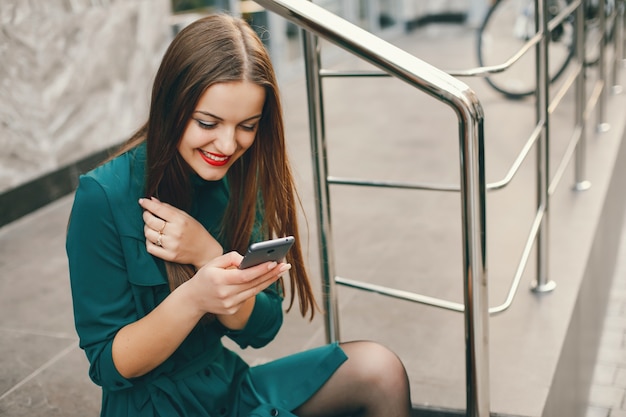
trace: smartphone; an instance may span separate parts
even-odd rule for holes
[[[254,243],[250,245],[238,269],[245,269],[265,262],[272,261],[280,262],[285,256],[295,240],[293,236],[289,236],[280,238]]]

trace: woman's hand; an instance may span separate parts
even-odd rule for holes
[[[281,274],[289,270],[292,265],[285,263],[267,262],[253,267],[241,270],[237,268],[243,258],[238,252],[230,252],[211,261],[198,271],[194,277],[183,285],[187,285],[194,302],[203,312],[215,314],[222,324],[231,329],[240,329],[244,327],[252,311],[256,295],[265,289],[277,280]]]
[[[167,360],[180,345],[206,313],[213,313],[222,324],[228,328],[235,330],[244,328],[254,307],[256,295],[277,280],[280,274],[290,269],[290,264],[270,262],[243,270],[238,269],[242,256],[236,252],[231,252],[213,259],[198,271],[194,277],[179,286],[154,309],[144,317],[121,328],[115,336],[112,347],[112,354],[116,369],[126,378],[138,377],[145,374]]]
[[[144,210],[143,216],[144,224],[144,234],[146,238],[146,248],[149,253],[164,260],[184,264],[190,264],[199,269],[212,259],[223,254],[223,249],[217,240],[197,221],[185,212],[153,197],[149,199],[140,199],[139,203]]]

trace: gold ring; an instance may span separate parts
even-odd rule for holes
[[[159,234],[159,235],[155,244],[160,247],[162,247],[162,242],[161,240],[163,235],[160,231]]]
[[[159,234],[163,234],[163,232],[167,224],[166,220],[165,222],[164,220],[164,225],[162,227],[159,231]]]

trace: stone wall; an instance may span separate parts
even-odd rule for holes
[[[169,0],[0,0],[0,194],[15,187],[125,140],[143,121],[147,114],[151,84],[160,59],[171,38],[169,19],[171,8]]]

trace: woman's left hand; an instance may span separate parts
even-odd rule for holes
[[[218,241],[197,221],[186,212],[152,197],[151,199],[144,198],[139,200],[139,204],[143,208],[144,232],[146,239],[146,248],[149,253],[164,260],[184,264],[190,264],[199,269],[212,259],[223,254],[223,249]]]

